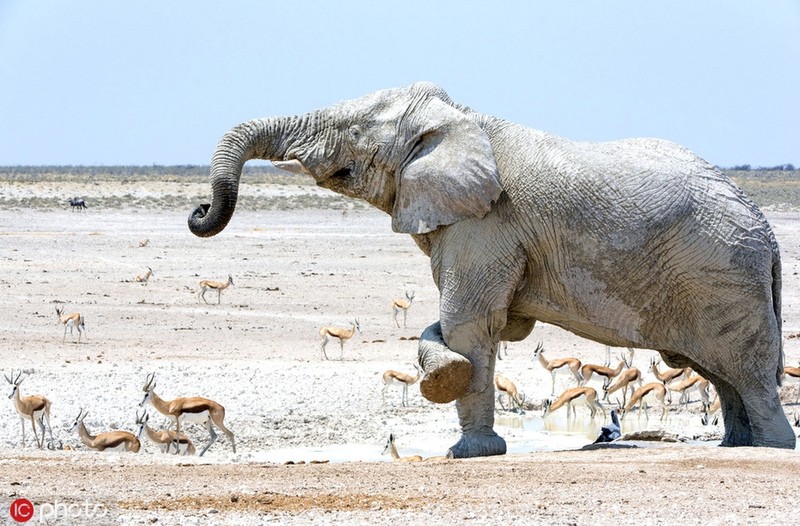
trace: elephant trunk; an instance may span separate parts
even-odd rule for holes
[[[210,204],[200,204],[189,216],[188,225],[191,232],[200,237],[211,237],[222,231],[231,219],[237,202],[239,181],[244,164],[250,159],[282,160],[287,148],[287,138],[292,136],[292,130],[300,127],[305,119],[300,117],[278,118],[257,119],[240,124],[224,135],[217,146],[212,158],[211,167],[212,200]]]

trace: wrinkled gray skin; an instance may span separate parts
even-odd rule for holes
[[[765,217],[724,174],[682,147],[654,139],[636,139],[605,143],[578,143],[479,113],[454,103],[441,88],[425,82],[408,87],[381,91],[300,116],[259,119],[240,124],[224,136],[213,155],[211,174],[213,190],[212,205],[201,205],[188,219],[193,234],[210,237],[224,229],[234,210],[242,167],[248,159],[266,159],[285,169],[312,175],[319,186],[364,200],[391,215],[394,231],[411,234],[420,248],[430,256],[433,276],[440,291],[440,320],[422,333],[419,360],[426,373],[420,391],[436,403],[456,400],[463,436],[451,449],[455,458],[505,453],[505,441],[493,432],[493,374],[497,342],[524,340],[539,319],[605,345],[657,349],[671,367],[689,366],[713,382],[720,394],[725,424],[724,446],[795,447],[795,437],[778,401],[777,390],[782,364],[779,248]]]

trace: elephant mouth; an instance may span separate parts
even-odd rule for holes
[[[328,180],[346,182],[352,176],[352,171],[350,167],[346,167],[338,170],[331,175],[327,178]]]
[[[353,185],[354,179],[354,163],[350,162],[345,166],[336,170],[331,174],[319,180],[317,184],[329,189],[347,194],[347,190]]]

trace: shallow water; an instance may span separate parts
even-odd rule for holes
[[[508,453],[515,454],[544,451],[579,449],[585,445],[594,442],[606,422],[601,416],[591,420],[587,417],[567,418],[566,413],[552,414],[543,420],[538,414],[530,413],[523,415],[506,413],[496,415],[495,430],[506,439]],[[392,461],[389,453],[382,455],[383,445],[367,444],[347,444],[322,447],[302,447],[275,449],[248,455],[249,461],[284,463],[291,461],[296,462],[325,461],[334,462],[371,461]],[[415,444],[397,444],[401,456],[420,455],[424,458],[443,455],[455,440],[431,437],[422,448]],[[632,416],[621,423],[623,434],[648,429],[657,429],[661,427],[658,415],[649,419]],[[710,430],[699,423],[699,415],[670,415],[666,424],[669,429],[685,429]],[[718,442],[699,442],[695,444],[717,445]]]

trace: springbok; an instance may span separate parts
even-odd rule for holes
[[[685,409],[690,401],[691,392],[697,391],[703,404],[708,404],[709,400],[709,390],[710,382],[701,376],[696,374],[686,379],[679,382],[672,382],[665,385],[670,391],[680,393],[679,405],[683,404]]]
[[[61,307],[56,306],[55,310],[60,324],[64,325],[64,334],[61,342],[65,341],[67,329],[70,331],[71,337],[74,337],[73,329],[77,328],[78,332],[78,343],[80,343],[82,334],[85,334],[86,330],[85,325],[85,318],[80,313],[76,312],[69,314],[64,314],[63,306]]]
[[[508,355],[508,341],[501,341],[497,343],[496,350],[496,360],[502,360],[504,356],[507,357]]]
[[[218,305],[221,301],[221,292],[230,286],[234,284],[231,274],[230,276],[229,274],[227,282],[221,282],[209,280],[203,280],[199,282],[200,289],[199,296],[207,305],[209,303],[205,298],[205,294],[209,289],[218,291]]]
[[[45,419],[46,419],[51,441],[53,441],[52,427],[50,421],[50,413],[51,403],[46,397],[39,395],[22,396],[20,392],[20,385],[25,378],[21,370],[15,377],[13,369],[10,377],[4,374],[5,379],[13,386],[12,391],[8,398],[13,399],[15,408],[20,417],[22,436],[21,445],[25,448],[25,421],[30,420],[38,448],[42,449],[44,444],[45,436]],[[37,422],[41,430],[42,434],[41,441],[38,436],[36,426]]]
[[[571,357],[548,360],[545,358],[543,344],[540,342],[534,351],[533,359],[538,361],[551,375],[552,383],[551,392],[551,396],[555,395],[556,374],[571,374],[579,384],[583,380],[580,375],[581,361],[577,358]]]
[[[388,370],[383,373],[383,381],[385,385],[382,390],[382,403],[385,404],[385,396],[387,391],[391,385],[398,384],[402,385],[402,391],[401,406],[408,407],[408,390],[409,386],[415,384],[422,377],[423,371],[421,367],[416,364],[412,364],[416,371],[416,376],[393,370]]]
[[[498,392],[497,399],[503,409],[505,408],[501,400],[503,394],[506,394],[509,402],[509,406],[518,410],[519,412],[524,413],[523,404],[524,406],[524,398],[520,395],[516,386],[513,381],[498,373],[494,374],[494,385]]]
[[[412,291],[410,294],[407,290],[405,293],[406,299],[394,299],[392,303],[392,313],[393,319],[399,329],[399,323],[397,320],[397,315],[400,310],[403,312],[404,318],[403,328],[406,328],[407,313],[412,303],[416,293]]]
[[[340,345],[340,360],[343,360],[343,348],[344,342],[350,339],[356,332],[361,333],[359,320],[357,318],[351,322],[351,329],[343,329],[345,328],[324,326],[319,331],[320,338],[322,339],[320,348],[325,359],[329,360],[325,349],[330,337],[338,338]]]
[[[385,454],[389,451],[394,461],[405,462],[418,462],[423,460],[421,456],[417,455],[402,457],[399,454],[396,447],[394,435],[391,432],[381,455]]]
[[[782,375],[782,383],[785,385],[791,382],[796,383],[800,382],[800,367],[785,366]],[[797,394],[795,404],[800,403],[800,385],[798,385]]]
[[[154,274],[151,268],[148,265],[147,270],[147,272],[142,275],[136,275],[134,279],[136,281],[134,282],[139,282],[144,283],[145,287],[148,283],[148,281],[150,277]]]
[[[721,408],[721,401],[719,396],[717,395],[712,403],[703,400],[703,414],[701,418],[702,425],[717,425]]]
[[[657,380],[666,385],[676,380],[682,376],[686,379],[691,375],[691,368],[674,368],[668,369],[663,372],[659,371],[658,364],[662,361],[655,356],[651,358],[651,371]]]
[[[223,406],[211,400],[200,397],[186,397],[176,398],[170,401],[164,400],[154,392],[156,386],[155,373],[150,373],[147,377],[143,390],[145,394],[139,406],[143,406],[149,401],[156,410],[175,421],[176,425],[175,436],[180,437],[180,426],[182,422],[204,424],[211,438],[198,456],[202,456],[217,439],[218,437],[214,429],[215,424],[227,437],[231,443],[233,453],[237,452],[233,433],[224,424],[225,410]]]
[[[668,410],[671,403],[671,397],[667,389],[664,384],[657,382],[651,382],[637,388],[625,406],[619,410],[620,417],[624,418],[633,407],[638,404],[639,409],[638,413],[640,417],[644,405],[645,416],[649,419],[647,401],[657,401],[663,408],[661,418],[662,422],[666,419]]]
[[[77,429],[81,440],[87,447],[100,451],[115,451],[119,452],[126,451],[135,453],[139,452],[141,445],[139,439],[131,433],[126,431],[113,431],[101,433],[97,435],[91,435],[85,426],[84,420],[88,413],[81,408],[77,417],[68,432],[71,432]]]
[[[196,448],[190,439],[182,433],[178,437],[174,431],[168,430],[155,430],[148,425],[149,416],[146,410],[140,416],[137,411],[137,416],[136,423],[139,427],[136,437],[140,439],[144,432],[150,440],[155,443],[162,453],[169,453],[175,443],[178,446],[175,452],[182,455],[194,455],[196,452]]]
[[[621,389],[623,392],[623,407],[627,401],[628,390],[630,389],[632,395],[636,387],[634,384],[642,385],[643,383],[641,371],[635,367],[631,367],[620,374],[612,385],[605,384],[603,400],[607,401],[609,395]]]
[[[589,409],[591,418],[594,418],[598,410],[606,416],[606,410],[597,399],[597,393],[594,388],[583,386],[566,389],[556,400],[546,399],[543,405],[544,409],[542,418],[546,417],[553,412],[567,404],[567,418],[571,413],[574,418],[576,415],[576,410],[572,403],[582,399]]]
[[[578,386],[585,386],[592,378],[595,375],[603,377],[603,387],[608,386],[622,371],[627,364],[625,357],[620,354],[620,360],[617,367],[613,369],[607,365],[585,364],[580,368],[581,381]]]

